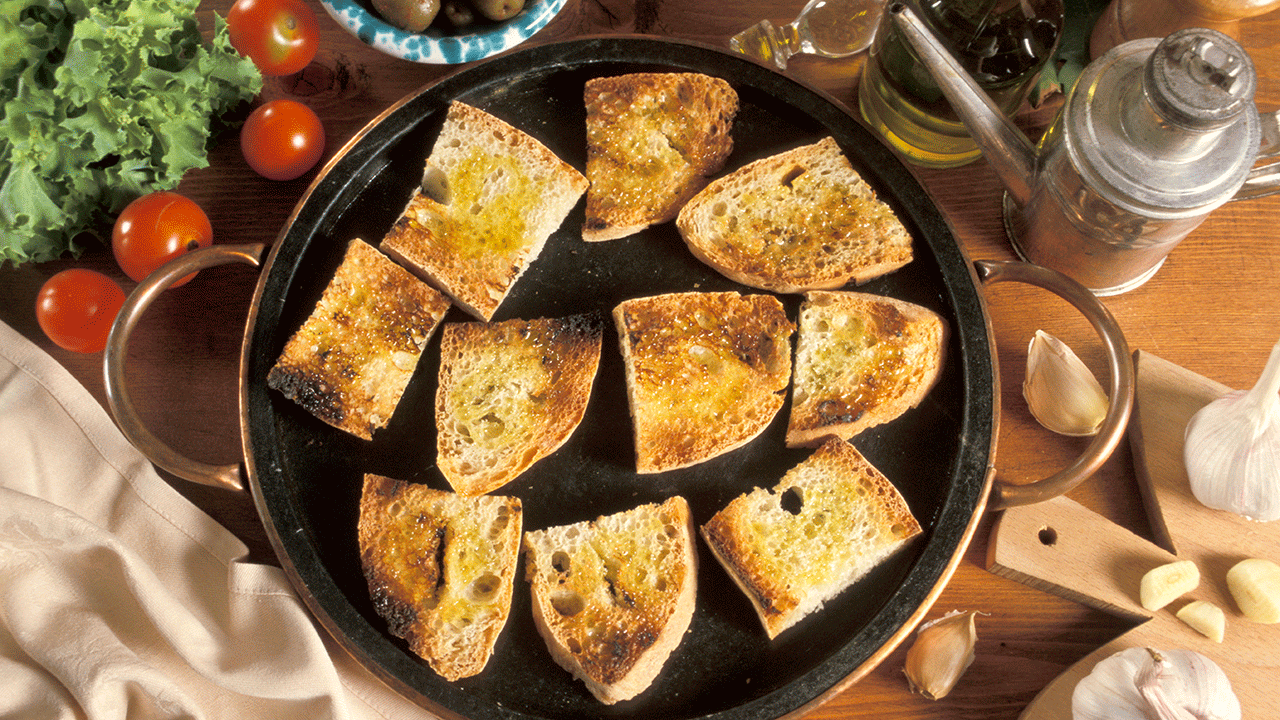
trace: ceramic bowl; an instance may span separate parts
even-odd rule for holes
[[[433,64],[456,64],[477,61],[507,50],[523,42],[545,26],[563,7],[567,0],[528,0],[521,12],[511,19],[497,23],[477,24],[472,32],[455,34],[430,28],[418,34],[392,26],[367,7],[367,0],[322,0],[325,11],[345,29],[366,44],[386,54],[415,62]]]

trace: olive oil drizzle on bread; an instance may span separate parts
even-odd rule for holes
[[[768,635],[772,638],[791,627],[851,585],[922,531],[898,490],[848,442],[831,437],[810,456],[786,473],[774,488],[758,488],[734,499],[700,529],[713,554],[752,602]]]
[[[422,186],[415,191],[402,214],[381,242],[381,249],[450,296],[466,311],[481,320],[490,320],[504,299],[587,189],[587,179],[532,136],[475,107],[454,100],[449,106],[445,121],[428,158]]]
[[[406,640],[410,648],[443,677],[451,681],[472,676],[484,669],[509,616],[522,528],[522,506],[519,498],[487,495],[472,498],[367,473],[360,502],[358,540],[362,567],[376,612],[387,621],[390,633]]]
[[[692,292],[668,294],[628,300],[615,307],[614,317],[626,366],[627,390],[634,431],[638,473],[655,473],[692,465],[740,447],[760,434],[783,405],[791,371],[790,337],[794,329],[780,301],[771,296]]]
[[[584,241],[612,240],[634,234],[644,228],[674,219],[683,205],[709,182],[710,178],[722,168],[733,147],[732,127],[739,105],[737,94],[726,81],[699,73],[634,73],[588,80],[584,87],[587,141],[586,175],[590,183],[582,232]]]
[[[791,407],[786,442],[791,447],[818,445],[830,434],[848,440],[865,429],[891,421],[918,404],[928,394],[940,376],[945,355],[946,325],[939,315],[922,306],[888,297],[845,291],[811,291],[801,305]]]
[[[610,704],[635,697],[652,683],[690,625],[696,600],[697,557],[691,515],[685,498],[674,496],[660,504],[648,504],[586,522],[529,532],[525,534],[526,574],[531,589],[535,623],[555,661],[580,679],[600,702]]]
[[[360,239],[351,241],[340,265],[307,320],[286,343],[276,363],[268,373],[267,383],[326,423],[367,440],[388,423],[416,367],[423,349],[451,304],[447,298]]]
[[[911,237],[893,212],[854,169],[833,138],[827,137],[815,143],[763,158],[714,180],[683,207],[676,220],[681,235],[694,255],[730,279],[754,287],[781,293],[796,293],[814,289],[835,289],[851,282],[862,283],[907,265],[913,257]]]

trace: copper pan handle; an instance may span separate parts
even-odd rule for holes
[[[172,449],[149,431],[142,422],[130,397],[125,380],[124,368],[129,338],[143,314],[154,300],[175,282],[198,270],[235,262],[259,266],[264,248],[262,244],[215,245],[180,256],[159,268],[140,283],[125,301],[111,329],[103,358],[105,388],[109,406],[118,426],[129,441],[155,465],[183,479],[200,484],[242,491],[246,488],[241,464],[215,465],[193,460]]]
[[[1133,363],[1126,339],[1111,313],[1092,292],[1076,281],[1061,273],[1035,264],[1015,261],[974,261],[978,276],[984,285],[1002,282],[1020,282],[1037,286],[1055,293],[1078,309],[1092,325],[1102,340],[1107,357],[1110,377],[1108,410],[1098,432],[1083,453],[1073,464],[1053,475],[1028,484],[1009,484],[996,477],[990,505],[993,510],[1041,502],[1068,492],[1101,468],[1123,439],[1132,411],[1135,384]]]

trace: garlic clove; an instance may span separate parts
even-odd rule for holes
[[[1255,622],[1266,624],[1280,623],[1280,566],[1269,560],[1258,558],[1248,558],[1237,563],[1227,572],[1226,577],[1229,591],[1242,613],[1247,618]]]
[[[1209,602],[1201,600],[1197,600],[1189,603],[1176,612],[1176,617],[1190,627],[1216,643],[1220,643],[1224,640],[1226,627],[1225,614],[1222,609]]]
[[[1233,391],[1209,403],[1193,415],[1185,430],[1184,461],[1192,493],[1204,506],[1235,513],[1253,520],[1266,522],[1280,519],[1280,341],[1274,347],[1258,383],[1249,391]]]
[[[1107,412],[1109,403],[1107,396],[1093,373],[1065,343],[1038,329],[1028,347],[1027,370],[1023,386],[1023,395],[1033,416],[1046,428],[1059,434],[1070,436],[1089,436],[1097,434]]]
[[[1193,561],[1184,560],[1164,564],[1154,567],[1143,575],[1140,582],[1140,605],[1150,611],[1159,610],[1178,598],[1196,588],[1200,581],[1200,571]]]
[[[1242,708],[1224,671],[1208,657],[1193,651],[1176,649],[1167,651],[1134,646],[1118,652],[1099,662],[1088,675],[1077,683],[1072,695],[1072,720],[1241,720]]]
[[[934,700],[940,699],[949,693],[974,660],[977,636],[975,618],[977,611],[954,611],[939,618],[922,624],[917,632],[917,637],[907,654],[904,669],[912,691]]]

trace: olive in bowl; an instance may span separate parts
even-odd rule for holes
[[[519,45],[544,27],[563,7],[567,0],[321,0],[326,12],[350,33],[365,43],[386,54],[415,62],[437,64],[458,64],[483,59]]]

